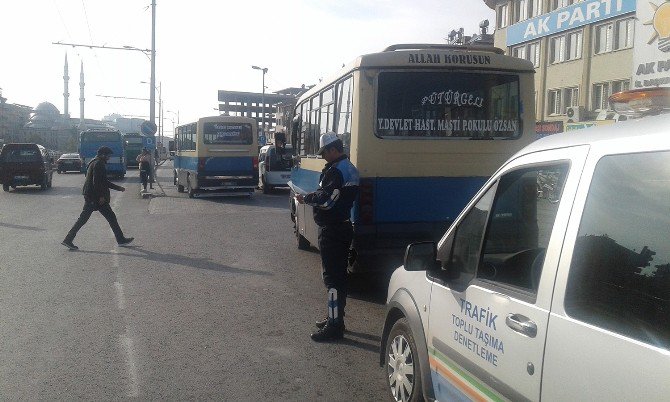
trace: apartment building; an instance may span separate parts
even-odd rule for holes
[[[592,125],[613,123],[619,117],[609,111],[608,97],[613,93],[634,88],[634,50],[636,30],[636,0],[485,0],[486,4],[496,12],[494,46],[507,50],[507,54],[531,61],[536,67],[535,86],[536,90],[535,107],[539,133],[546,134]],[[667,0],[657,0],[661,4]]]

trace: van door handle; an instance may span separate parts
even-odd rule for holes
[[[520,314],[516,314],[510,313],[506,318],[506,323],[511,329],[524,335],[533,338],[537,335],[537,325],[533,321],[526,317]]]

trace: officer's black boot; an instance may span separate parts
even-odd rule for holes
[[[328,317],[324,318],[315,322],[315,326],[319,329],[322,329],[326,325],[328,321]],[[343,323],[344,330],[346,331],[346,328]]]
[[[341,319],[334,319],[336,320],[329,319],[323,327],[317,331],[311,334],[312,341],[320,342],[334,340],[338,340],[343,338],[345,326],[344,325],[344,321]]]

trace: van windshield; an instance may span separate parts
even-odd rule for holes
[[[519,76],[514,74],[451,71],[409,72],[383,72],[379,74],[375,132],[378,137],[389,138],[421,137],[435,139],[449,138],[468,139],[514,139],[519,137],[522,131],[519,108]]]
[[[42,162],[40,150],[36,149],[31,149],[21,148],[11,149],[11,148],[4,151],[2,155],[2,161],[11,163],[12,162]]]

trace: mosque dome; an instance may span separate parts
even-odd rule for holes
[[[56,106],[49,102],[42,102],[34,109],[34,113],[39,115],[46,116],[59,116],[60,112]]]
[[[56,106],[51,103],[47,102],[42,102],[36,107],[30,117],[29,121],[25,126],[29,128],[42,129],[51,129],[56,124],[60,117],[60,112]]]

